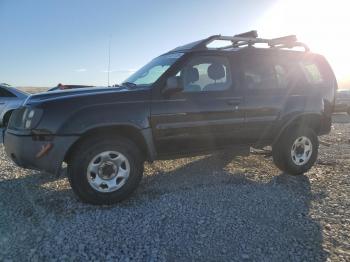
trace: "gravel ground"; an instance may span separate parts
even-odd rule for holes
[[[0,145],[0,261],[39,261],[43,260],[76,261],[87,260],[132,261],[199,261],[325,261],[350,261],[350,124],[350,118],[345,115],[336,115],[334,122],[334,127],[331,134],[323,137],[318,164],[304,176],[294,177],[283,174],[273,166],[271,159],[268,155],[257,154],[241,157],[224,154],[157,162],[145,165],[145,175],[140,187],[129,200],[111,207],[99,207],[83,204],[77,201],[65,177],[56,178],[50,175],[17,168],[8,160]]]

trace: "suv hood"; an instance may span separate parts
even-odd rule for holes
[[[65,90],[60,90],[35,94],[28,97],[24,103],[24,105],[30,104],[34,102],[40,102],[44,101],[55,100],[59,98],[62,99],[67,98],[84,96],[91,95],[114,93],[127,92],[138,90],[143,88],[131,89],[130,89],[120,86],[122,87],[108,87],[88,88],[84,88]]]

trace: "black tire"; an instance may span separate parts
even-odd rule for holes
[[[138,186],[143,176],[143,157],[136,145],[128,139],[123,137],[116,136],[107,138],[99,137],[85,140],[78,145],[73,152],[69,161],[67,170],[69,182],[74,192],[82,202],[98,205],[107,205],[114,204],[123,200],[130,196]],[[130,165],[130,173],[128,178],[123,186],[115,191],[111,192],[100,192],[96,190],[89,184],[87,176],[87,169],[90,162],[94,157],[100,153],[107,151],[118,151],[126,157]]]
[[[273,147],[273,151],[272,152],[273,156],[273,160],[276,166],[282,171],[287,173],[291,175],[300,175],[305,173],[311,169],[317,159],[319,143],[318,138],[315,132],[311,128],[303,127],[301,128],[295,127],[283,133]],[[293,161],[291,152],[293,144],[300,137],[307,137],[311,141],[312,145],[312,151],[311,156],[308,161],[300,165],[298,165]]]
[[[347,110],[347,113],[350,117],[350,106]]]

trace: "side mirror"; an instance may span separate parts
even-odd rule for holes
[[[184,89],[183,88],[180,83],[180,78],[175,76],[167,79],[165,88],[162,90],[162,94],[166,96],[168,96],[174,93],[180,92]]]

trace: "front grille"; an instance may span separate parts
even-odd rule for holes
[[[11,115],[8,125],[8,129],[23,129],[23,116],[25,112],[26,108],[27,107],[21,107],[21,108],[14,110],[12,114]]]

